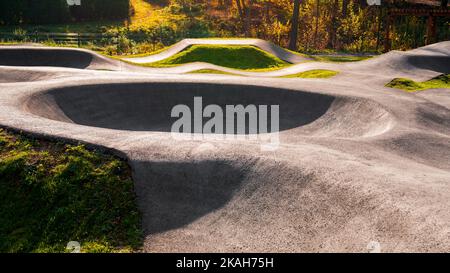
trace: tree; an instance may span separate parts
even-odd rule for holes
[[[294,8],[291,23],[291,29],[289,47],[290,50],[297,50],[298,31],[299,25],[299,13],[301,2],[301,0],[294,0]]]
[[[253,3],[254,0],[249,0],[249,2],[247,6],[246,7],[246,16],[245,33],[247,37],[250,37],[251,35],[251,31],[252,13],[251,15]]]
[[[317,47],[317,38],[319,25],[320,9],[320,0],[316,0],[316,11],[315,22],[314,39],[314,46]]]
[[[243,21],[244,15],[244,14],[242,5],[241,0],[235,0],[239,16],[239,18],[242,24]]]
[[[342,9],[342,18],[346,18],[347,17],[347,13],[348,9],[349,0],[343,0]]]
[[[338,25],[337,14],[339,7],[339,0],[334,0],[334,4],[333,4],[331,12],[330,25],[330,33],[327,47],[335,49],[336,47],[336,34]]]

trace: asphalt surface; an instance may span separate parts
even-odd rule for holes
[[[0,47],[0,125],[43,137],[81,142],[112,151],[128,160],[132,168],[138,203],[143,215],[145,238],[143,252],[366,252],[370,241],[380,242],[382,252],[450,252],[450,110],[448,89],[436,89],[414,93],[383,87],[388,82],[397,76],[423,81],[450,71],[450,41],[406,52],[393,52],[365,61],[354,63],[300,63],[282,70],[263,73],[240,72],[246,76],[187,74],[180,73],[203,68],[209,64],[197,63],[172,68],[158,69],[137,67],[104,57],[85,50],[22,46],[16,47]],[[261,150],[264,134],[259,139],[240,137],[223,139],[213,135],[197,135],[190,139],[174,138],[168,130],[172,122],[169,109],[179,103],[189,104],[197,94],[203,96],[206,104],[280,104],[280,146],[274,151]],[[319,68],[338,70],[341,74],[329,79],[283,79],[271,77]]]

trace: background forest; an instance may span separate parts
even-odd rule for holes
[[[0,32],[13,32],[23,40],[29,39],[26,34],[38,32],[100,32],[115,37],[91,42],[106,49],[110,54],[135,54],[156,50],[185,38],[218,37],[254,37],[264,39],[294,50],[304,52],[346,51],[351,52],[378,52],[383,49],[384,35],[388,7],[417,7],[430,8],[429,3],[447,10],[447,1],[382,1],[382,6],[368,6],[366,0],[81,0],[81,7],[69,7],[65,0],[1,0],[0,5]],[[391,35],[392,41],[392,48],[404,50],[424,45],[426,38],[426,17],[402,16],[395,19]],[[437,40],[449,40],[449,18],[442,17],[437,19]]]

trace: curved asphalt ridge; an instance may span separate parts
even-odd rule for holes
[[[163,69],[143,68],[108,59],[86,50],[27,47],[0,47],[0,125],[40,136],[81,142],[111,150],[128,159],[132,169],[139,206],[142,212],[145,237],[143,251],[156,252],[366,252],[370,241],[380,242],[382,252],[450,252],[450,109],[448,88],[411,93],[384,87],[393,77],[406,77],[416,80],[426,80],[450,70],[450,42],[444,42],[406,52],[393,52],[362,62],[341,64],[321,63],[298,64],[279,71],[251,74],[244,77],[226,75],[178,74],[184,66]],[[197,95],[203,96],[205,104],[280,104],[280,147],[275,151],[261,151],[262,140],[241,138],[223,139],[206,135],[191,139],[172,139],[169,129],[172,122],[169,110],[178,103],[190,104]],[[266,77],[319,68],[335,69],[342,73],[330,79],[280,79]],[[20,57],[20,51],[27,54],[27,58]]]
[[[157,54],[152,55],[143,57],[128,58],[124,58],[124,60],[134,63],[148,63],[160,61],[172,56],[180,52],[193,45],[243,45],[254,46],[272,54],[280,59],[290,63],[298,63],[303,62],[310,59],[297,54],[291,52],[270,42],[264,40],[258,39],[184,39],[165,50]]]

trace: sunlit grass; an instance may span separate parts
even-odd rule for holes
[[[404,78],[395,78],[385,86],[395,88],[410,92],[420,91],[428,89],[445,88],[450,88],[450,74],[443,74],[439,76],[427,81],[423,82],[416,82],[412,80]]]
[[[247,70],[248,69],[257,69],[280,68],[289,65],[288,63],[256,47],[246,45],[242,46],[216,45],[193,45],[187,49],[159,62],[146,64],[146,66],[155,67],[169,67],[182,64],[196,62],[205,62],[221,66],[237,69]]]
[[[0,252],[65,252],[68,241],[78,241],[81,245],[81,252],[129,252],[139,247],[141,240],[140,219],[135,200],[131,171],[126,162],[114,156],[80,146],[65,145],[61,143],[40,140],[0,129],[0,211]]]
[[[372,56],[364,56],[342,55],[335,55],[337,56],[329,55],[320,56],[316,55],[311,55],[312,58],[317,61],[324,62],[355,62],[365,60],[372,58]]]
[[[340,72],[330,70],[326,70],[318,69],[316,70],[310,70],[294,74],[283,76],[281,77],[284,78],[330,78],[338,74]]]
[[[232,73],[224,71],[213,69],[198,69],[200,70],[196,70],[188,72],[190,74],[221,74],[226,75],[243,76],[241,75]]]

